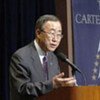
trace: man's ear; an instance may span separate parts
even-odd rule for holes
[[[36,37],[38,37],[39,38],[41,33],[39,29],[36,29],[35,34],[36,32]]]
[[[36,31],[36,37],[40,40],[44,40],[45,38],[45,37],[42,32],[38,29]]]

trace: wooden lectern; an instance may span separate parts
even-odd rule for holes
[[[53,91],[49,93],[39,97],[38,100],[100,100],[100,86],[78,86],[76,87],[65,87],[54,90]]]

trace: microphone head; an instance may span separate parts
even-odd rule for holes
[[[57,57],[61,60],[65,62],[66,62],[66,57],[63,53],[56,51],[54,52]]]
[[[81,73],[81,72],[72,62],[71,63],[69,59],[67,59],[66,55],[63,54],[63,53],[56,51],[54,52],[57,57],[64,62],[69,64],[75,72],[76,70]]]
[[[73,76],[75,73],[75,71],[77,71],[82,74],[85,84],[86,84],[86,79],[84,75],[84,72],[83,74],[77,66],[76,68],[76,65],[69,61],[71,60],[67,59],[66,55],[65,55],[62,53],[56,50],[55,52],[54,52],[57,57],[58,58],[64,62],[69,64],[72,68],[73,69],[72,72]]]

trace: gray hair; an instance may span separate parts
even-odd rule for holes
[[[61,24],[61,22],[58,17],[57,17],[54,15],[42,15],[36,22],[35,30],[36,28],[37,30],[37,28],[41,30],[43,29],[43,25],[48,21],[59,21]]]

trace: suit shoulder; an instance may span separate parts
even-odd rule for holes
[[[32,42],[27,45],[23,47],[18,49],[17,51],[13,53],[13,55],[17,55],[23,57],[27,57],[32,54],[30,53],[35,50],[34,43]]]

